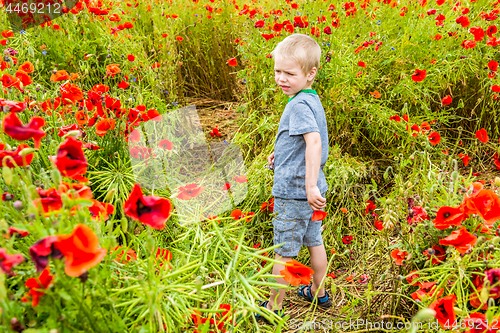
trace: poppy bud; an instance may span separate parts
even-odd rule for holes
[[[495,185],[498,187],[500,187],[500,177],[495,177]]]
[[[427,253],[432,256],[433,255],[435,254],[435,250],[433,248],[429,248],[428,250],[427,248]]]
[[[108,192],[108,193],[104,199],[105,202],[110,202],[113,197],[114,193],[115,193],[115,189],[112,189],[112,190]]]
[[[61,196],[62,201],[65,207],[71,207],[70,201],[68,195],[66,193],[62,193]]]
[[[487,302],[489,295],[489,288],[483,287],[480,293],[480,299],[483,304]]]
[[[500,237],[496,236],[498,237],[494,237],[492,241],[492,244],[496,245],[500,243]],[[497,231],[498,233],[498,228]]]
[[[30,147],[22,149],[19,153],[19,156],[23,157],[37,150],[35,149]]]
[[[20,323],[16,317],[13,317],[10,322],[11,325],[10,326],[13,331],[18,332],[23,332],[25,329],[25,327]]]
[[[61,175],[58,169],[54,169],[51,171],[52,179],[53,180],[55,185],[58,186],[61,182]]]
[[[4,181],[6,185],[11,185],[13,178],[12,172],[10,168],[6,166],[4,166],[2,172]]]
[[[23,207],[23,203],[19,200],[18,200],[14,202],[13,205],[16,210],[21,211]]]
[[[458,173],[457,171],[453,171],[451,175],[451,179],[455,182],[457,181],[458,177]]]
[[[425,309],[421,309],[413,318],[413,321],[416,322],[426,321],[430,320],[434,318],[436,313],[435,310],[428,308],[423,308]]]
[[[477,240],[476,244],[478,245],[484,242],[485,241],[485,237],[484,236],[480,236]]]
[[[150,235],[148,233],[148,237],[147,237],[145,246],[148,253],[152,253],[153,250],[155,246],[155,242],[154,238]]]
[[[123,217],[121,220],[121,224],[122,232],[125,233],[128,231],[128,222],[127,218]]]

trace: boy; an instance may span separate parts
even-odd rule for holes
[[[310,254],[311,267],[314,271],[312,285],[302,286],[298,291],[298,295],[310,302],[317,302],[319,307],[331,307],[331,301],[328,293],[321,284],[327,270],[327,258],[321,234],[322,221],[311,221],[313,212],[325,208],[326,204],[325,194],[328,188],[324,174],[322,170],[327,160],[329,148],[325,113],[317,93],[311,87],[318,70],[321,56],[321,48],[313,38],[303,34],[292,34],[279,43],[271,53],[275,60],[275,81],[285,94],[290,97],[281,118],[275,143],[275,151],[268,158],[269,165],[275,164],[274,180],[272,194],[275,198],[274,209],[278,214],[273,221],[275,245],[285,243],[283,246],[275,249],[276,259],[284,263],[298,255],[302,245],[307,246]],[[283,317],[282,302],[287,289],[272,290],[269,301],[263,302],[261,306],[273,311],[279,316]],[[273,275],[279,275],[285,264],[274,264]],[[286,286],[288,284],[282,277],[276,281]],[[258,319],[264,318],[256,314]]]

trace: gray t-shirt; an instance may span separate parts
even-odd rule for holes
[[[301,91],[289,100],[281,117],[275,142],[274,177],[272,195],[276,197],[288,199],[307,199],[305,184],[305,177],[306,169],[305,160],[306,142],[302,134],[312,132],[319,132],[322,146],[320,167],[317,185],[323,197],[328,189],[323,169],[328,157],[329,150],[328,141],[328,133],[325,113],[320,100],[315,90],[311,89],[306,89]]]

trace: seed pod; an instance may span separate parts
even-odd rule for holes
[[[493,238],[492,242],[495,246],[496,245],[500,243],[500,237],[497,236]]]
[[[453,171],[451,175],[451,179],[455,182],[457,181],[458,177],[458,173],[457,171]]]

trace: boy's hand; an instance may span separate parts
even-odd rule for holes
[[[326,207],[326,198],[322,197],[318,187],[315,185],[309,188],[306,188],[308,202],[313,210],[316,211],[323,209]]]
[[[275,155],[274,150],[272,154],[268,156],[268,162],[270,166],[274,163],[274,157]]]

